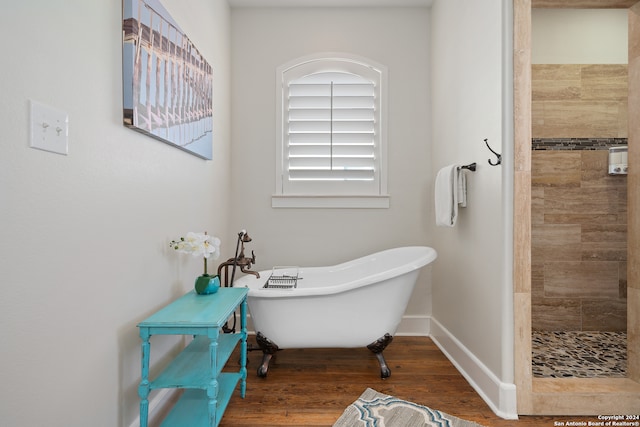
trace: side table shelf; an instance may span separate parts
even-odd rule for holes
[[[148,427],[148,398],[151,390],[163,388],[176,388],[185,389],[184,393],[161,425],[166,426],[214,427],[219,424],[234,391],[239,383],[241,397],[245,398],[247,373],[246,366],[247,339],[246,322],[247,307],[246,298],[248,288],[220,288],[217,293],[209,295],[198,295],[192,291],[150,316],[138,325],[142,342],[142,376],[139,388],[140,404],[140,427]],[[193,340],[155,379],[149,380],[150,336],[159,335],[194,335]],[[222,327],[238,307],[240,307],[240,333],[226,334],[221,332]],[[221,372],[237,345],[240,344],[240,369],[236,372]]]

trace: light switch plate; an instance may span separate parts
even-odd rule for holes
[[[68,154],[68,114],[64,111],[33,101],[30,101],[30,147],[38,149],[66,155]]]

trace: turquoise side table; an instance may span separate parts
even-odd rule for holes
[[[208,295],[199,295],[192,291],[158,311],[138,324],[142,345],[142,370],[139,388],[140,406],[140,427],[148,427],[149,394],[151,390],[163,388],[180,388],[185,390],[182,396],[162,423],[163,427],[177,426],[202,427],[217,427],[236,387],[240,382],[240,394],[243,399],[246,393],[247,332],[246,327],[247,303],[248,288],[220,288],[216,293]],[[154,380],[149,379],[150,338],[154,335],[193,335],[194,339]],[[222,333],[222,327],[239,306],[241,332],[229,334]],[[221,372],[224,366],[238,344],[240,344],[240,368],[238,372]]]

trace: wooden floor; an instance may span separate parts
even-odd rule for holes
[[[256,371],[262,356],[261,351],[250,351],[248,357],[249,362],[246,399],[241,399],[237,390],[222,419],[220,427],[243,426],[331,426],[348,406],[368,387],[380,392],[427,406],[461,418],[474,421],[486,427],[529,426],[542,427],[558,425],[563,421],[595,421],[594,417],[520,417],[519,421],[498,418],[463,377],[429,338],[421,337],[396,337],[385,351],[385,357],[392,371],[391,377],[383,381],[380,377],[378,361],[368,349],[305,349],[280,351],[272,360],[267,378],[257,378]],[[237,365],[237,358],[232,358],[228,365]],[[250,348],[256,346],[250,335]]]

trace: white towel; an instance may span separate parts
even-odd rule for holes
[[[435,185],[435,200],[436,222],[437,226],[453,227],[456,223],[458,212],[458,205],[466,206],[466,178],[462,172],[459,165],[455,164],[441,168],[437,173]]]

